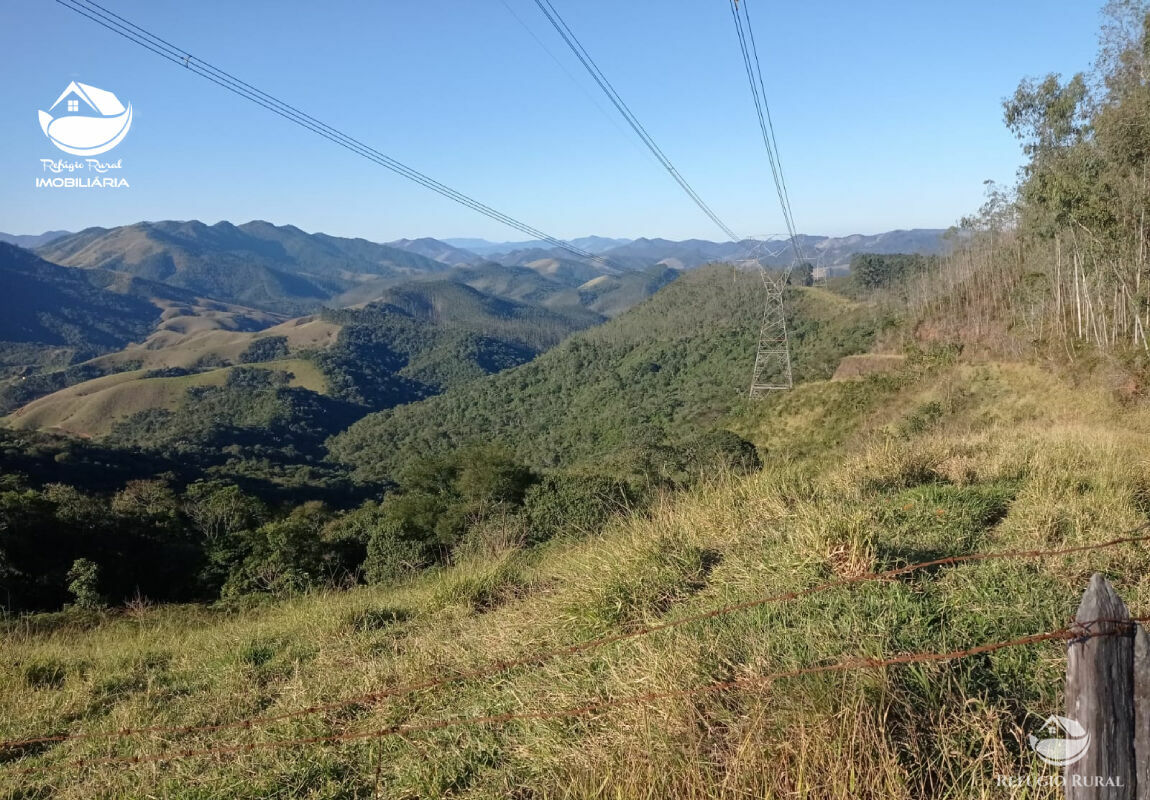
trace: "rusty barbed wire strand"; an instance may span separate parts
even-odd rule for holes
[[[795,590],[721,607],[656,624],[637,628],[510,660],[497,660],[478,668],[421,682],[417,682],[275,714],[205,725],[128,727],[111,731],[54,735],[0,742],[0,752],[37,745],[71,741],[111,739],[143,735],[184,735],[265,726],[288,720],[342,709],[349,706],[374,703],[463,681],[495,675],[518,667],[535,665],[564,656],[572,655],[674,628],[770,604],[789,602],[827,591],[864,583],[888,580],[927,568],[993,560],[1046,558],[1107,549],[1123,545],[1150,542],[1150,536],[1126,536],[1105,542],[1052,549],[1013,550],[944,557],[890,569],[827,581],[804,589]],[[1130,534],[1150,528],[1149,522],[1124,532]]]
[[[817,674],[840,673],[869,669],[884,669],[892,666],[950,661],[1012,648],[1057,640],[1078,643],[1094,638],[1133,635],[1133,625],[1150,621],[1150,616],[1138,616],[1125,619],[1099,619],[1080,622],[1052,631],[945,652],[932,651],[904,653],[884,658],[870,657],[854,657],[831,663],[775,672],[749,678],[739,678],[682,689],[638,694],[550,711],[511,712],[482,716],[448,718],[420,724],[398,725],[367,731],[355,731],[319,736],[171,751],[152,755],[122,756],[70,760],[61,763],[6,771],[10,775],[30,775],[58,769],[165,763],[185,758],[225,756],[284,747],[297,747],[420,734],[456,727],[504,724],[519,721],[543,721],[583,716],[629,706],[727,691],[767,687],[777,681]],[[1115,630],[1091,632],[1091,628],[1102,623],[1111,623],[1120,627]]]

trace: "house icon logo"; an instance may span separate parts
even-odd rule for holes
[[[1077,720],[1052,714],[1044,722],[1040,732],[1047,734],[1050,738],[1038,739],[1033,733],[1029,737],[1029,745],[1045,763],[1057,766],[1065,766],[1075,763],[1084,756],[1090,745],[1090,735]]]
[[[128,133],[132,120],[132,108],[130,103],[125,107],[113,93],[85,84],[72,81],[48,111],[39,110],[39,123],[44,133],[55,146],[66,153],[79,156],[92,156],[102,154],[116,147]]]

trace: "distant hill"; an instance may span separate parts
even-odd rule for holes
[[[739,260],[760,256],[769,265],[782,266],[791,264],[795,257],[789,241],[783,238],[766,246],[755,240],[721,243],[697,239],[678,241],[640,238],[630,243],[604,251],[602,255],[614,263],[634,266],[636,262],[659,263],[679,269],[691,269],[711,262]],[[818,266],[846,268],[854,253],[909,253],[936,254],[945,251],[947,246],[942,229],[894,230],[876,235],[856,235],[837,237],[798,235],[795,240],[801,253]]]
[[[647,298],[679,276],[679,272],[658,266],[612,275],[599,274],[578,262],[554,259],[544,259],[527,266],[505,266],[488,263],[478,267],[453,270],[444,277],[485,293],[507,299],[534,304],[568,315],[588,314],[601,320],[618,315]]]
[[[750,247],[742,243],[718,243],[706,240],[694,239],[675,241],[658,238],[653,239],[641,238],[628,243],[608,250],[603,253],[604,257],[615,261],[628,263],[637,262],[649,264],[664,263],[679,269],[692,268],[716,261],[744,257]]]
[[[457,280],[428,280],[410,282],[385,291],[372,306],[394,308],[415,319],[447,328],[472,332],[519,344],[538,352],[551,348],[572,332],[601,323],[605,317],[584,309],[576,304],[571,307],[553,309],[537,304],[517,301],[488,294]]]
[[[637,305],[669,284],[680,276],[680,271],[657,265],[647,269],[625,272],[618,275],[601,275],[587,281],[575,288],[558,293],[546,299],[543,304],[551,308],[560,308],[577,304],[581,307],[610,318],[617,316]]]
[[[516,270],[525,266],[566,289],[573,289],[606,274],[615,276],[656,266],[685,271],[713,262],[729,262],[760,256],[772,265],[788,265],[794,258],[786,241],[773,242],[766,250],[758,241],[716,242],[700,238],[680,241],[659,238],[619,239],[595,236],[579,237],[572,243],[603,256],[607,263],[577,256],[539,241],[494,243],[476,239],[400,239],[387,244],[308,233],[293,226],[277,226],[260,220],[243,224],[160,221],[146,222],[115,228],[92,228],[54,238],[36,249],[43,259],[66,266],[112,270],[189,291],[194,295],[289,316],[308,314],[323,306],[347,306],[372,302],[386,290],[410,280],[444,276],[453,269],[484,269],[492,280],[481,291],[501,282],[507,285],[509,299],[544,298],[557,293],[542,286],[524,287],[525,274]],[[853,253],[938,253],[946,248],[942,230],[926,229],[837,237],[799,235],[797,242],[803,253],[819,266],[845,271]],[[494,263],[514,270],[497,280],[490,271]],[[577,305],[580,295],[567,294],[561,305]],[[613,301],[609,313],[619,313],[627,304]]]
[[[596,254],[605,252],[613,248],[628,244],[632,240],[623,238],[613,238],[597,236],[593,236],[581,237],[571,240],[570,243],[580,248]]]
[[[186,390],[210,385],[226,393],[231,371],[244,365],[289,372],[293,377],[287,386],[330,396],[346,404],[338,420],[346,424],[371,410],[421,399],[487,374],[524,363],[576,331],[601,323],[605,317],[581,308],[555,310],[495,297],[452,280],[410,282],[389,290],[365,309],[326,310],[322,316],[294,319],[254,333],[207,327],[182,333],[170,327],[156,330],[147,340],[65,370],[34,376],[9,386],[0,385],[0,412],[13,411],[7,424],[20,428],[62,430],[85,436],[104,436],[136,414],[154,421],[154,412],[173,412],[184,406]],[[205,415],[203,429],[181,425],[171,434],[204,444],[215,436]],[[166,433],[136,426],[126,440],[145,447],[151,439],[167,441]],[[55,267],[84,277],[92,271]]]
[[[573,244],[608,259],[615,268],[640,269],[659,264],[678,269],[692,269],[708,263],[746,259],[759,255],[772,265],[789,265],[794,258],[788,240],[779,240],[764,248],[759,241],[719,242],[702,239],[672,240],[661,238],[615,239],[592,236],[571,240]],[[934,254],[948,249],[943,229],[914,229],[893,231],[872,235],[855,235],[836,237],[799,234],[796,240],[802,252],[819,266],[846,269],[853,253],[911,253]],[[574,261],[602,271],[602,266],[540,241],[494,243],[479,239],[445,239],[446,244],[467,250],[506,265],[520,266],[547,259]]]
[[[387,246],[424,256],[451,266],[472,266],[484,263],[487,259],[475,253],[432,238],[421,238],[419,239],[401,239],[387,243]]]
[[[649,440],[684,433],[712,424],[740,404],[752,369],[763,300],[758,277],[713,267],[689,272],[650,298],[606,324],[575,335],[528,364],[485,379],[449,389],[437,397],[370,415],[328,443],[333,456],[354,468],[361,479],[383,480],[414,457],[449,452],[472,441],[504,441],[525,462],[542,467],[596,464]],[[875,323],[858,305],[822,289],[793,289],[789,296],[797,379],[829,378],[842,356],[862,350],[872,341]]]
[[[62,431],[87,437],[107,434],[119,421],[137,413],[154,409],[175,410],[191,387],[222,386],[235,367],[223,368],[188,374],[156,375],[150,370],[136,370],[112,374],[81,383],[37,399],[22,407],[8,418],[8,426],[17,429]],[[322,394],[325,389],[324,379],[316,367],[309,362],[296,359],[257,365],[262,369],[281,369],[293,375],[288,385],[303,387]]]
[[[477,254],[490,257],[497,254],[503,254],[526,249],[550,249],[553,245],[541,240],[533,240],[514,242],[493,242],[478,238],[448,238],[441,241],[458,248],[462,248]],[[611,238],[591,235],[570,240],[570,244],[596,254],[631,241],[630,239]]]
[[[447,265],[419,254],[358,239],[349,239],[306,233],[298,228],[255,221],[237,226],[224,221],[211,226],[198,222],[141,222],[113,229],[91,228],[51,242],[37,250],[44,259],[66,266],[115,270],[178,287],[220,300],[288,314],[305,313],[360,282],[383,276],[400,277],[444,271]]]
[[[829,266],[844,266],[848,264],[852,255],[858,253],[874,253],[878,254],[911,253],[930,255],[946,252],[951,247],[944,237],[946,229],[912,229],[908,230],[896,230],[874,235],[854,235],[843,237],[798,237],[803,249],[814,250],[822,264]]]
[[[529,251],[538,258],[525,257],[523,264],[508,265],[485,261],[475,266],[459,266],[447,272],[414,277],[409,279],[381,278],[361,283],[331,300],[331,305],[338,307],[356,306],[378,301],[385,301],[390,292],[428,281],[452,281],[503,299],[538,305],[567,314],[576,313],[576,318],[585,319],[588,312],[599,321],[622,312],[645,299],[678,275],[659,266],[605,272],[601,265],[587,263],[574,259],[549,256],[545,251]],[[597,282],[597,278],[612,279]]]
[[[0,242],[16,245],[24,248],[31,249],[41,246],[67,235],[71,235],[69,231],[59,230],[53,230],[37,235],[16,235],[4,233],[0,233]]]
[[[120,348],[132,341],[143,339],[160,319],[160,308],[132,292],[135,288],[121,276],[102,270],[86,270],[63,267],[49,263],[27,250],[5,243],[0,243],[0,354],[0,368],[49,363],[64,364]]]

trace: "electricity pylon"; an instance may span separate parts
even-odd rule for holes
[[[793,386],[793,378],[783,294],[786,283],[786,274],[771,273],[760,264],[760,275],[766,291],[766,305],[756,353],[753,375],[749,392],[750,398],[773,390],[790,390]]]
[[[772,272],[764,262],[766,258],[778,256],[782,251],[782,247],[771,253],[768,247],[772,240],[768,239],[763,241],[752,250],[752,258],[741,263],[755,262],[766,292],[766,301],[762,325],[760,330],[749,396],[754,397],[774,390],[788,390],[793,388],[793,376],[783,295],[789,274],[794,265],[782,272]]]

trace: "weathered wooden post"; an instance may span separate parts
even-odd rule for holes
[[[1068,647],[1066,682],[1066,716],[1080,724],[1090,736],[1089,744],[1081,758],[1065,767],[1065,795],[1068,800],[1136,800],[1134,672],[1134,637],[1129,612],[1111,584],[1096,572],[1084,594],[1076,615],[1074,629],[1084,638],[1072,640]]]
[[[1150,800],[1150,636],[1141,625],[1136,624],[1136,631],[1134,641],[1134,721],[1135,725],[1134,740],[1135,773],[1136,779],[1136,800]]]

